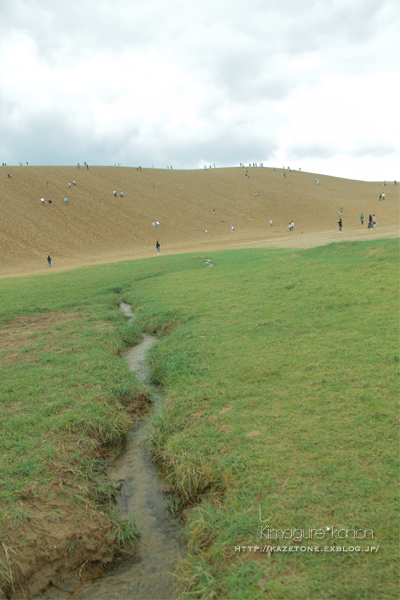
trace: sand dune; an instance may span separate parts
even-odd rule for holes
[[[0,198],[2,213],[0,232],[0,277],[49,271],[45,257],[50,254],[53,260],[52,271],[66,269],[81,265],[116,261],[155,255],[155,242],[159,240],[163,254],[247,247],[305,247],[325,244],[333,241],[395,237],[399,236],[399,197],[400,185],[354,181],[319,175],[320,185],[315,184],[315,174],[286,170],[286,177],[282,178],[282,169],[249,168],[249,180],[245,176],[246,169],[237,168],[187,171],[109,167],[33,167],[18,167],[2,167],[0,171]],[[366,221],[361,227],[359,217],[362,211],[367,220],[369,214],[375,213],[379,225],[373,230],[368,230]],[[338,210],[343,207],[343,234],[338,233]],[[295,231],[289,233],[288,224],[293,219]],[[385,201],[380,202],[378,196],[383,191],[386,195]],[[161,228],[153,228],[152,221],[160,221]],[[75,179],[76,186],[67,187]],[[64,205],[64,197],[68,197],[68,205]],[[46,199],[43,206],[40,200],[42,196]],[[273,219],[273,229],[268,223]],[[232,223],[236,231],[231,233]]]

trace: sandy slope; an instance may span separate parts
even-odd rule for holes
[[[53,271],[66,269],[85,264],[103,263],[155,255],[155,241],[160,240],[162,254],[248,247],[308,247],[341,240],[395,237],[399,236],[399,207],[400,185],[364,182],[320,176],[321,185],[315,184],[315,174],[288,170],[284,179],[281,169],[249,168],[249,180],[245,176],[245,169],[241,168],[183,171],[113,167],[34,167],[25,166],[0,168],[0,197],[2,218],[0,228],[0,277],[49,271],[46,260],[47,253],[53,257]],[[366,222],[361,228],[359,217],[362,211],[367,220],[369,214],[376,213],[378,227],[368,231]],[[339,207],[343,207],[344,233],[338,233],[337,222]],[[288,232],[288,222],[295,221],[295,232]],[[379,202],[378,194],[385,191],[386,201]],[[159,220],[161,229],[153,227],[152,222]],[[43,207],[40,201],[42,195],[47,200]],[[67,187],[74,179],[77,186]],[[273,218],[273,229],[268,223]],[[62,200],[67,196],[68,206]],[[236,232],[230,232],[232,223]],[[118,197],[112,196],[115,188]],[[118,196],[122,189],[124,198]]]

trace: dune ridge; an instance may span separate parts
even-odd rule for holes
[[[0,276],[4,277],[49,271],[46,258],[49,253],[53,260],[52,271],[68,269],[83,265],[119,261],[156,255],[155,243],[159,239],[162,254],[167,254],[249,247],[307,247],[321,245],[334,241],[395,237],[399,236],[399,184],[348,180],[298,171],[291,171],[279,169],[249,167],[247,179],[245,167],[184,171],[115,167],[11,167],[3,166],[0,171],[0,199],[2,210],[0,233]],[[373,230],[367,228],[368,215],[375,213],[379,225]],[[338,210],[343,207],[343,233],[338,232]],[[294,232],[289,232],[288,223],[293,220],[295,225]],[[362,227],[359,218],[362,212],[366,218]],[[385,201],[379,201],[378,195],[385,192]],[[160,228],[152,225],[159,220]],[[316,185],[315,176],[322,182]]]

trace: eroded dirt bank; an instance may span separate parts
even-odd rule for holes
[[[70,499],[70,494],[82,495],[82,489],[77,489],[75,473],[77,466],[72,464],[70,468],[60,468],[59,473],[46,497],[37,496],[34,488],[21,489],[16,503],[20,506],[21,522],[8,524],[1,534],[0,559],[5,567],[3,575],[5,597],[16,599],[37,597],[47,586],[58,583],[69,576],[71,572],[82,567],[87,560],[104,564],[109,563],[113,558],[117,541],[112,535],[112,525],[108,516],[90,505],[75,505]],[[97,451],[93,456],[101,457]],[[64,498],[63,490],[68,491]]]
[[[34,519],[30,519],[21,531],[28,541],[28,546],[17,549],[10,537],[10,548],[13,564],[17,564],[22,577],[14,578],[7,591],[7,597],[14,598],[39,597],[51,600],[74,599],[160,599],[177,597],[173,575],[174,567],[184,550],[180,526],[172,518],[165,496],[171,490],[160,476],[151,459],[151,450],[146,441],[151,420],[147,417],[134,419],[123,452],[115,458],[108,456],[109,467],[105,475],[119,492],[116,498],[117,517],[124,521],[131,521],[138,525],[140,537],[135,549],[127,547],[122,555],[110,541],[106,534],[111,530],[108,515],[97,512],[84,519],[81,512],[74,515],[70,502],[54,501],[51,506],[53,511],[64,509],[66,516],[55,521],[37,507]],[[163,400],[161,391],[149,383],[146,351],[158,340],[153,336],[145,335],[140,343],[124,352],[123,356],[130,368],[151,394],[154,411],[159,408]],[[64,470],[67,477],[57,485],[74,485],[73,468]],[[129,306],[121,302],[121,307],[128,319],[134,318]],[[140,406],[130,407],[136,417],[143,413]],[[15,560],[15,551],[20,551],[20,562]],[[27,509],[26,497],[23,509]]]

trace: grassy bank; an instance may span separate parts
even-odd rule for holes
[[[62,276],[35,277],[1,282],[2,303],[0,311],[1,349],[0,395],[1,401],[1,514],[0,579],[3,592],[19,598],[29,594],[35,595],[50,581],[54,582],[73,568],[82,566],[86,560],[107,562],[129,541],[134,541],[137,533],[134,523],[120,524],[112,514],[116,490],[106,479],[106,461],[119,451],[131,423],[130,413],[140,412],[148,399],[146,393],[118,355],[125,346],[134,344],[138,335],[137,327],[129,325],[117,309],[119,290],[106,285],[109,277],[93,273],[91,277],[83,271]]]
[[[33,539],[39,512],[48,534],[75,504],[75,522],[86,518],[90,529],[100,513],[104,514],[97,527],[109,527],[111,542],[105,544],[107,553],[125,533],[109,523],[112,492],[103,475],[107,453],[118,450],[130,423],[129,412],[140,408],[143,390],[118,355],[123,346],[133,344],[142,330],[156,332],[165,339],[151,349],[152,379],[164,384],[169,402],[154,424],[155,458],[160,461],[176,492],[176,504],[194,507],[186,513],[190,550],[179,571],[188,597],[255,598],[391,598],[397,595],[395,568],[398,546],[396,466],[398,371],[398,241],[339,244],[303,251],[248,250],[166,257],[82,269],[64,274],[1,281],[2,370],[1,375],[2,423],[2,519],[8,556],[2,555],[3,582],[21,578],[16,565]],[[357,542],[360,552],[323,551],[329,540],[298,543],[286,538],[278,546],[318,545],[322,551],[250,551],[242,547],[269,545],[272,541],[260,537],[260,525],[276,529],[372,529],[374,538]],[[120,297],[131,303],[137,315],[137,324],[128,326],[115,307]],[[78,545],[75,539],[64,541],[63,558],[71,559]],[[334,540],[336,548],[352,545],[346,540]],[[205,267],[205,258],[212,258],[213,268]],[[379,546],[378,552],[365,552],[372,545]]]
[[[1,302],[0,311],[0,453],[0,595],[18,597],[36,594],[51,581],[55,583],[70,571],[97,561],[107,563],[130,542],[135,540],[138,532],[135,523],[120,523],[114,515],[115,488],[106,478],[107,462],[122,449],[126,434],[135,418],[148,408],[148,393],[128,369],[120,354],[125,347],[134,345],[142,333],[138,324],[129,324],[117,307],[123,291],[148,278],[193,267],[193,260],[177,262],[161,270],[155,261],[146,261],[86,268],[61,274],[49,273],[28,278],[3,279],[0,283]],[[200,269],[203,263],[198,257],[195,262]],[[161,327],[168,325],[165,318]]]
[[[152,350],[153,378],[166,384],[170,402],[154,427],[155,456],[166,465],[178,496],[186,502],[194,500],[199,492],[208,492],[208,499],[188,513],[190,551],[180,570],[189,597],[262,598],[392,598],[397,596],[396,561],[398,557],[397,481],[398,313],[398,242],[368,244],[340,244],[299,252],[238,251],[212,255],[213,268],[145,281],[127,295],[145,328],[163,318],[166,304],[170,311],[196,315]],[[323,529],[326,533],[322,542],[317,539],[300,544],[292,539],[281,540],[280,551],[255,552],[242,547],[267,545],[272,542],[261,535],[261,526],[277,529]],[[365,540],[335,539],[338,530],[368,530]],[[319,545],[319,554],[286,549],[282,547]],[[360,547],[360,552],[322,551],[326,547]],[[371,545],[379,546],[377,553],[366,552]]]

